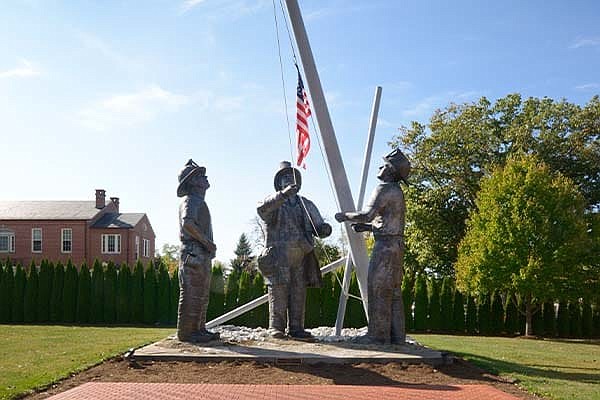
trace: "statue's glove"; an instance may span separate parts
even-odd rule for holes
[[[336,213],[334,217],[338,222],[343,222],[348,220],[346,213],[342,212],[338,212],[340,213]]]
[[[281,191],[282,195],[286,198],[288,198],[292,197],[297,194],[299,190],[299,186],[297,184],[293,184],[288,186]]]
[[[363,232],[371,232],[373,227],[372,226],[371,224],[363,223],[353,223],[351,226],[354,231],[358,233]]]
[[[322,223],[317,229],[317,233],[319,238],[325,238],[331,235],[332,231],[332,229],[331,225],[327,223]]]

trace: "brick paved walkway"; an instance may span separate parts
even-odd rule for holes
[[[410,400],[517,400],[517,398],[489,386],[483,385],[427,385],[393,386],[355,386],[333,385],[249,385],[138,383],[87,383],[78,387],[51,397],[52,400],[65,400],[112,399],[116,400],[143,399],[169,400],[190,399],[227,400],[257,400],[262,399],[291,400],[306,400],[310,399],[327,400],[339,399],[350,400],[382,400],[387,399]]]

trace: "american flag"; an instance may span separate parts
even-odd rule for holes
[[[310,139],[308,125],[308,119],[311,115],[310,105],[298,67],[296,66],[298,70],[297,102],[297,121],[296,125],[297,143],[298,156],[297,159],[297,165],[306,168],[304,161],[310,149]]]

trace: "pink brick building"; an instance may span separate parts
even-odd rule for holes
[[[147,215],[143,213],[119,213],[119,198],[115,197],[106,200],[105,190],[97,189],[95,201],[0,201],[0,259],[9,258],[24,265],[28,265],[32,259],[38,263],[43,259],[66,262],[69,258],[78,265],[85,261],[91,266],[95,259],[102,261],[113,261],[118,264],[127,263],[132,266],[139,258],[145,265],[153,256],[155,248],[155,235]]]

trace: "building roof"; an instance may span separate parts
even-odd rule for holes
[[[136,226],[141,220],[145,215],[144,213],[106,213],[91,226],[93,228],[132,228]]]
[[[96,208],[96,201],[0,201],[0,220],[88,220],[93,218],[100,210]]]

